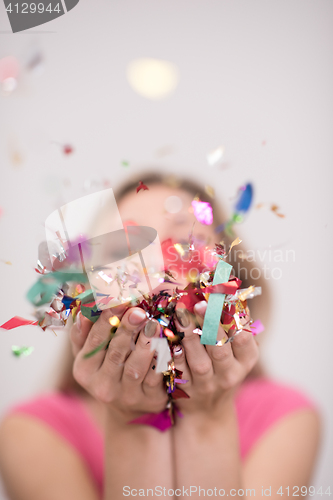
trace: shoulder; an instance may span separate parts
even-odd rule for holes
[[[292,386],[265,378],[246,381],[237,393],[236,403],[240,428],[242,450],[245,466],[246,484],[254,484],[259,470],[267,480],[267,484],[304,485],[310,480],[317,455],[321,437],[321,416],[316,404],[301,390]]]
[[[285,418],[293,416],[293,420],[302,419],[301,413],[308,416],[309,425],[318,426],[320,421],[320,413],[314,401],[300,389],[282,382],[276,381],[266,377],[257,378],[246,380],[239,389],[236,395],[236,408],[238,417],[240,432],[242,455],[244,457],[261,437]]]
[[[241,417],[243,413],[255,415],[258,412],[260,412],[261,420],[268,420],[275,419],[285,414],[300,408],[308,408],[317,411],[316,405],[312,399],[301,390],[291,385],[271,379],[267,377],[260,377],[244,381],[236,394],[236,403],[237,411]]]
[[[93,500],[97,499],[95,486],[87,470],[87,466],[75,448],[69,444],[66,439],[59,439],[60,421],[65,418],[63,412],[72,406],[62,394],[55,393],[40,396],[11,407],[0,423],[0,467],[6,489],[10,498],[30,500],[30,498],[36,500],[49,497],[50,487],[53,492],[53,498],[61,498],[80,495],[82,499]],[[49,417],[52,411],[56,414],[52,418],[52,425]],[[58,420],[58,429],[54,423]]]

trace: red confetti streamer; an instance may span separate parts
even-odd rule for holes
[[[8,321],[2,325],[0,327],[7,330],[10,330],[17,327],[27,325],[37,325],[38,321],[27,320],[23,318],[16,316],[15,316]]]
[[[137,194],[140,190],[147,190],[149,189],[140,179],[139,184],[136,189]]]

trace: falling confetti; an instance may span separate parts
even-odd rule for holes
[[[206,185],[205,187],[205,191],[208,196],[210,196],[210,198],[214,199],[215,195],[215,191],[213,187],[209,185]]]
[[[215,230],[216,233],[221,233],[219,232],[225,231],[230,237],[234,237],[233,227],[235,223],[239,223],[243,222],[245,214],[249,211],[253,200],[253,187],[251,183],[241,186],[238,190],[236,198],[237,200],[234,208],[234,212],[230,219],[226,222],[218,226]]]
[[[211,225],[213,221],[213,213],[212,208],[209,202],[205,202],[197,200],[192,200],[191,205],[193,208],[196,219],[201,223],[207,225]]]
[[[44,60],[43,55],[40,49],[34,49],[29,56],[28,60],[26,64],[26,70],[36,73],[41,73],[43,70],[43,64]]]
[[[280,212],[279,211],[279,206],[275,204],[259,203],[258,203],[255,208],[258,209],[264,208],[265,207],[272,211],[274,214],[281,218],[285,218],[285,215]]]
[[[207,154],[207,161],[210,166],[213,166],[217,164],[222,160],[224,153],[224,148],[223,146],[219,146],[219,147]]]
[[[140,180],[138,185],[136,189],[137,194],[140,190],[148,190],[149,188]]]
[[[66,155],[72,154],[73,152],[73,147],[71,145],[67,144],[66,144],[64,145],[63,146],[63,153]]]
[[[34,347],[29,347],[23,346],[21,347],[13,345],[12,348],[12,353],[17,357],[22,357],[30,355],[34,350]]]
[[[10,94],[17,86],[17,79],[19,72],[19,62],[14,56],[8,56],[0,59],[0,86],[3,92]]]
[[[279,207],[276,205],[272,204],[271,207],[271,211],[277,215],[278,217],[283,218],[285,217],[285,215],[280,213],[279,211],[278,213]]]
[[[54,141],[51,141],[51,143],[58,145],[61,150],[63,153],[63,154],[67,156],[73,153],[74,149],[73,146],[67,143],[66,144],[62,144],[58,142]]]

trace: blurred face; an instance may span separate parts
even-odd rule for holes
[[[205,225],[198,222],[193,213],[191,203],[194,195],[181,188],[173,188],[159,184],[153,184],[148,190],[128,193],[118,204],[119,211],[124,224],[144,226],[150,226],[157,231],[163,250],[165,268],[170,271],[177,282],[185,286],[188,282],[195,279],[206,265],[199,266],[204,260],[202,256],[207,246],[212,247],[218,240],[215,234],[213,225]],[[190,260],[188,252],[183,255],[172,245],[178,242],[187,249],[190,242],[190,237],[192,230],[196,256]],[[170,238],[173,242],[167,242]],[[212,260],[211,253],[209,259]]]
[[[149,226],[157,230],[161,242],[169,238],[176,242],[185,244],[189,243],[189,237],[194,223],[193,234],[196,240],[200,240],[204,243],[212,246],[218,240],[214,232],[213,225],[204,225],[198,222],[195,217],[192,210],[191,203],[193,199],[193,195],[182,189],[177,188],[173,188],[159,184],[153,184],[148,190],[129,193],[118,202],[118,207],[123,223],[130,221],[140,225]]]

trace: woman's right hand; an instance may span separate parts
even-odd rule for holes
[[[122,318],[119,326],[107,349],[103,348],[88,358],[83,357],[109,339],[111,326],[108,320],[115,315],[115,310],[108,309],[103,311],[96,323],[92,323],[80,313],[76,322],[72,327],[70,337],[74,356],[73,375],[76,381],[97,400],[105,404],[115,417],[127,422],[145,413],[153,412],[158,413],[165,409],[168,397],[163,386],[163,374],[155,372],[154,351],[150,351],[150,341],[153,336],[158,337],[160,329],[157,320],[148,320],[144,311],[137,307],[131,307],[122,316],[119,307],[117,316]],[[134,350],[132,351],[133,339],[138,334]]]

